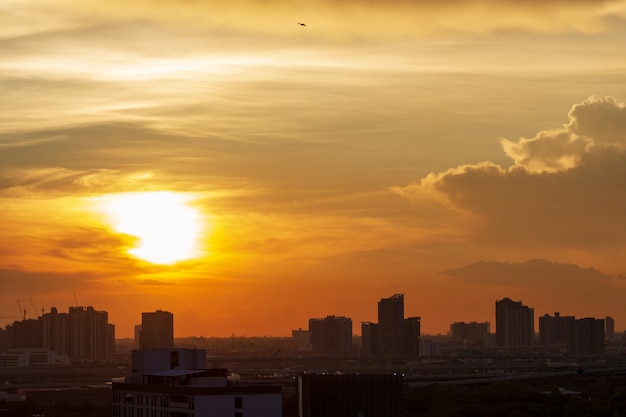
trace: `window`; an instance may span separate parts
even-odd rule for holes
[[[234,408],[237,409],[241,409],[242,407],[242,397],[235,397],[234,400]],[[241,414],[240,412],[239,414]],[[241,417],[240,415],[239,417]]]

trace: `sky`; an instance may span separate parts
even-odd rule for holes
[[[290,336],[293,329],[307,328],[309,317],[349,316],[358,335],[361,321],[377,322],[377,301],[395,294],[404,294],[406,316],[420,316],[423,333],[446,333],[454,321],[489,321],[495,331],[495,301],[507,297],[534,308],[535,317],[556,312],[577,317],[614,317],[617,331],[626,329],[626,77],[626,1],[570,0],[315,0],[108,0],[4,0],[0,8],[0,326],[57,307],[61,312],[77,304],[107,311],[119,337],[131,337],[143,311],[168,310],[174,314],[175,336]]]

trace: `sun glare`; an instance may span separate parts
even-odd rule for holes
[[[128,251],[131,255],[151,263],[160,264],[172,264],[180,261],[194,258],[200,256],[199,242],[202,233],[203,225],[199,211],[189,204],[191,199],[183,194],[167,191],[153,192],[127,193],[107,196],[100,199],[102,208],[110,218],[112,227],[118,232],[138,238],[137,245]]]

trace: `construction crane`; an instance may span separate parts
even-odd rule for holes
[[[23,310],[19,299],[17,299],[17,300],[18,305],[19,309],[21,315],[23,311],[23,320],[26,320],[27,309],[25,307]]]

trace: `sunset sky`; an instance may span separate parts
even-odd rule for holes
[[[454,321],[490,321],[495,331],[495,300],[508,297],[535,308],[535,318],[547,313],[614,318],[617,331],[626,327],[626,1],[572,0],[186,0],[3,0],[0,11],[0,327],[14,321],[23,307],[31,319],[55,306],[62,312],[76,304],[107,311],[119,337],[131,337],[143,311],[166,310],[174,312],[175,336],[289,336],[292,329],[307,328],[309,317],[350,316],[356,334],[362,321],[377,321],[377,301],[397,293],[405,294],[405,316],[421,316],[423,333],[445,333]]]

